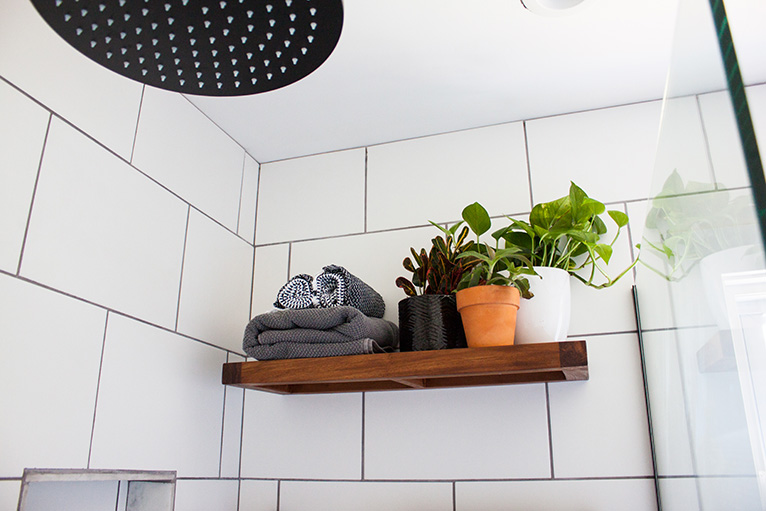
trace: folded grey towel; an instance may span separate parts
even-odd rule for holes
[[[277,299],[273,306],[283,309],[327,308],[341,306],[353,306],[369,317],[382,318],[385,312],[385,303],[381,295],[360,279],[339,265],[328,265],[323,268],[323,272],[314,279],[306,274],[300,274],[290,279],[277,293]]]
[[[245,330],[243,348],[249,356],[261,360],[280,358],[297,358],[371,353],[382,351],[393,351],[398,345],[398,327],[391,322],[378,318],[370,318],[352,306],[338,306],[326,309],[286,309],[258,315],[249,322]]]

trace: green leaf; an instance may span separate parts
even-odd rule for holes
[[[457,252],[460,249],[462,245],[465,241],[469,233],[469,230],[467,226],[464,226],[462,230],[460,232],[455,239],[455,248]]]
[[[625,226],[629,223],[628,215],[621,211],[613,210],[609,210],[608,213],[612,219],[620,228]]]
[[[491,220],[486,209],[477,202],[466,206],[462,212],[462,217],[474,233],[478,236],[480,236],[489,230],[491,226]]]
[[[612,255],[613,250],[611,246],[604,244],[599,244],[595,246],[595,252],[608,264],[610,259]]]
[[[607,228],[605,224],[601,218],[597,216],[594,219],[592,232],[594,232],[600,236],[601,235],[605,234],[607,232]]]
[[[400,277],[395,280],[397,287],[402,288],[407,296],[417,296],[417,291],[415,287],[412,282],[407,279],[403,277]]]
[[[408,257],[406,257],[403,261],[403,265],[404,269],[413,273],[415,273],[416,270],[412,262],[412,260]]]

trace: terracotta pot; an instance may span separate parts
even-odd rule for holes
[[[468,347],[474,347],[512,345],[514,341],[516,318],[520,300],[520,294],[517,288],[509,286],[488,285],[471,287],[457,292],[457,308],[461,315],[465,331]]]

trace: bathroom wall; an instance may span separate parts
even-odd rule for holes
[[[27,2],[14,0],[0,3],[0,273],[0,510],[15,510],[23,468],[108,468],[178,471],[177,510],[237,508],[243,391],[220,385],[221,365],[228,360],[241,360],[241,333],[249,317],[252,284],[254,227],[258,163],[181,96],[150,89],[111,74],[60,43]]]
[[[276,479],[281,509],[535,509],[650,510],[656,507],[642,380],[631,292],[633,273],[606,290],[589,289],[574,283],[570,338],[588,340],[590,381],[481,388],[288,397],[250,391],[245,392],[241,509],[248,509],[247,488],[261,488]],[[374,287],[386,298],[388,320],[397,321],[397,302],[405,296],[394,284],[409,247],[424,247],[438,231],[426,222],[451,223],[458,220],[462,207],[478,199],[501,223],[503,214],[525,215],[533,204],[565,195],[571,179],[610,208],[629,212],[631,223],[618,242],[610,268],[615,274],[637,256],[648,198],[657,192],[652,187],[661,105],[659,101],[507,124],[261,165],[257,220],[253,315],[268,310],[277,290],[292,274],[318,274],[324,264],[341,264]],[[723,128],[733,123],[725,92],[675,99],[673,117],[687,128],[666,133],[667,143],[687,153],[686,169],[696,169],[699,180],[713,178],[735,189],[748,185],[743,168],[725,155],[731,141]],[[749,88],[754,110],[763,109],[764,86]],[[256,431],[280,431],[266,442]]]
[[[454,222],[463,206],[477,199],[495,216],[527,213],[533,204],[565,194],[570,178],[595,197],[631,214],[631,230],[621,237],[611,267],[620,270],[634,257],[653,167],[661,103],[654,102],[514,123],[261,165],[183,98],[119,79],[59,43],[24,0],[0,2],[0,47],[17,49],[0,54],[0,347],[0,509],[15,509],[23,467],[119,468],[178,470],[177,510],[424,509],[451,510],[529,508],[654,509],[654,490],[629,276],[611,289],[596,291],[574,286],[571,338],[588,340],[590,381],[465,389],[308,396],[280,396],[220,386],[221,363],[240,359],[241,332],[250,316],[270,309],[277,289],[293,274],[318,273],[325,264],[341,264],[384,294],[392,321],[403,293],[393,285],[410,246],[420,248],[438,233],[427,221]],[[721,114],[703,109],[707,128],[688,133],[678,143],[696,145],[706,159],[706,140]],[[699,102],[692,98],[686,106],[688,115],[700,119]]]

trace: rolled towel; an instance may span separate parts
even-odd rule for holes
[[[367,317],[354,307],[346,306],[340,306],[326,309],[279,310],[259,315],[249,322],[244,332],[243,349],[249,356],[261,360],[276,358],[292,358],[371,353],[379,351],[393,351],[398,345],[398,329],[396,325],[383,319]]]
[[[273,306],[283,309],[304,309],[314,307],[320,303],[313,288],[313,279],[310,275],[304,274],[299,274],[288,281],[277,293],[277,299]]]
[[[383,318],[385,311],[385,303],[381,295],[368,285],[339,265],[329,265],[324,267],[322,273],[316,277],[315,285],[320,307],[351,306],[359,310],[368,317],[375,318]]]

